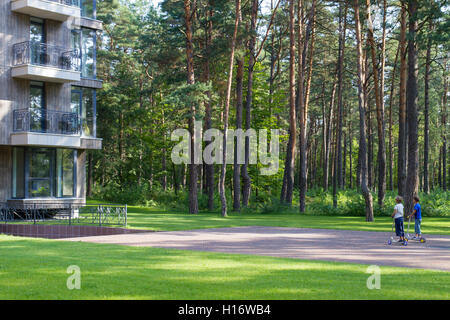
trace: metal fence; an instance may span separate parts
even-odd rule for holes
[[[79,50],[72,50],[58,46],[34,41],[27,41],[19,43],[13,45],[13,66],[28,64],[46,66],[55,67],[60,69],[76,71],[80,71],[81,67],[79,61],[80,54]]]
[[[80,127],[78,114],[74,112],[66,112],[43,109],[22,109],[13,111],[13,132],[34,132],[51,133],[75,135],[79,133]]]
[[[55,225],[53,224],[74,225],[116,226],[127,226],[127,205],[101,204],[83,204],[51,203],[36,203],[34,204],[26,204],[15,207],[4,205],[0,208],[0,222],[5,224],[10,223],[42,224]]]

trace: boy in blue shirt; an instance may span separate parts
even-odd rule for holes
[[[414,208],[412,213],[411,216],[415,215],[415,237],[412,239],[420,239],[421,237],[421,220],[422,222],[421,207],[419,201],[420,201],[418,197],[416,195],[413,199]]]

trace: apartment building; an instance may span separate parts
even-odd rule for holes
[[[96,137],[96,91],[102,87],[102,82],[96,76],[96,41],[102,29],[102,22],[96,19],[96,0],[0,0],[0,203],[13,207],[54,203],[81,204],[85,203],[86,167],[86,151],[90,149],[101,149],[101,139]]]

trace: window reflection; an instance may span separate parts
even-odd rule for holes
[[[80,123],[81,125],[82,135],[95,137],[94,122],[95,124],[95,89],[89,88],[80,87],[72,86],[72,97],[71,104],[72,112],[77,112],[79,115]]]
[[[57,183],[57,197],[72,197],[74,194],[74,151],[69,149],[57,149],[56,159]]]
[[[95,46],[96,44],[96,35],[95,31],[87,28],[82,28],[81,30],[72,30],[72,48],[75,52],[76,58],[77,59],[76,63],[81,66],[81,77],[86,78],[95,78],[96,76],[95,64],[96,56]]]
[[[94,59],[95,41],[94,36],[95,38],[95,31],[88,29],[82,29],[82,76],[84,77],[93,78],[95,74],[94,71]]]
[[[13,198],[59,197],[76,197],[76,150],[72,149],[40,148],[31,148],[15,147],[13,150],[13,175],[12,192]]]
[[[81,13],[82,17],[85,17],[95,19],[94,5],[94,1],[96,0],[81,0]]]
[[[41,132],[45,130],[45,106],[44,87],[43,83],[37,82],[31,82],[30,87],[30,123],[31,131],[37,132]]]
[[[52,166],[52,156],[53,150],[44,148],[35,148],[30,150],[29,167],[29,195],[32,197],[49,197],[52,195],[51,188],[51,178],[52,174],[51,170]]]

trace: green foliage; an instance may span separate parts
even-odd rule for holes
[[[314,188],[308,192],[307,197],[308,205],[307,214],[320,215],[364,216],[365,216],[365,204],[364,199],[359,191],[354,189],[346,190],[340,190],[338,193],[338,208],[333,208],[333,200],[331,192],[324,192],[322,188]],[[450,192],[436,191],[430,194],[418,193],[421,200],[422,212],[424,217],[431,216],[450,216],[449,200]],[[396,192],[387,191],[383,207],[380,207],[374,200],[374,216],[391,216],[395,203]],[[373,198],[376,199],[376,192],[372,192]]]
[[[108,184],[104,187],[96,187],[93,193],[93,197],[100,200],[112,203],[131,204],[129,205],[138,204],[144,204],[151,199],[149,189],[150,191],[150,186],[147,184],[131,184],[126,186],[117,182],[113,182]]]
[[[175,186],[190,180],[182,166],[172,164],[170,157],[171,148],[177,143],[170,140],[170,132],[179,128],[187,128],[191,107],[195,105],[197,121],[203,119],[205,106],[209,104],[212,110],[212,128],[223,129],[223,111],[230,50],[230,37],[234,29],[234,1],[214,0],[214,15],[210,17],[211,1],[197,1],[197,10],[193,22],[193,40],[195,84],[186,85],[186,40],[183,1],[163,0],[159,11],[147,1],[98,0],[97,15],[104,23],[104,33],[98,37],[97,64],[98,77],[103,80],[103,89],[97,92],[97,135],[103,139],[103,150],[93,151],[94,195],[107,201],[165,207],[182,212],[187,210],[187,192],[185,187],[178,187],[178,194],[174,193]],[[279,203],[288,133],[289,47],[287,2],[282,1],[254,67],[251,118],[251,129],[280,129],[280,171],[274,176],[260,176],[260,164],[248,166],[252,187],[250,207],[241,209],[243,213],[298,213],[298,196],[295,190],[293,206],[289,207]],[[323,177],[323,122],[330,116],[339,46],[337,34],[339,17],[338,5],[332,3],[317,7],[316,18],[315,50],[313,55],[308,127],[308,138],[311,166],[308,179],[316,185],[307,192],[307,214],[334,216],[365,216],[364,200],[358,190],[339,190],[338,195],[338,208],[334,208],[332,194],[319,188]],[[419,53],[418,85],[420,170],[423,175],[423,120],[425,51],[429,38],[432,42],[429,87],[429,118],[430,124],[429,177],[433,190],[431,195],[421,195],[424,216],[445,216],[450,212],[448,193],[435,189],[440,183],[437,178],[440,167],[440,151],[445,130],[442,98],[446,68],[449,28],[448,10],[443,1],[425,2],[417,14],[421,27],[417,34]],[[346,179],[354,181],[359,149],[358,103],[355,84],[356,62],[352,17],[348,12],[343,82],[344,120],[344,145],[346,149]],[[390,5],[387,18],[387,32],[393,36],[386,38],[386,96],[393,79],[392,101],[386,100],[386,135],[389,129],[389,106],[392,106],[392,150],[388,150],[393,156],[393,186],[397,185],[398,96],[399,59],[395,60],[398,43],[398,7]],[[251,6],[243,4],[241,29],[238,34],[239,45],[235,56],[244,60],[244,106],[247,90],[249,54],[246,48]],[[373,137],[371,151],[372,179],[376,176],[377,149],[376,118],[373,112],[374,117],[367,121]],[[388,192],[383,208],[377,205],[377,195],[374,191],[374,210],[376,216],[390,216],[396,193]],[[262,36],[272,16],[261,9],[257,23],[259,27],[256,49],[262,44]],[[235,77],[233,77],[233,93],[230,108],[229,128],[234,128],[236,115],[235,100]],[[228,205],[231,209],[232,176],[233,170],[230,166],[225,180]],[[207,196],[199,192],[199,206],[203,211],[207,206]],[[374,97],[372,89],[368,99],[368,109],[374,109]],[[376,26],[375,41],[381,43],[381,26]],[[209,46],[206,45],[210,20],[213,26]],[[214,197],[216,212],[221,208],[217,191]],[[349,169],[350,143],[353,168]],[[296,171],[295,188],[299,180]],[[368,88],[373,84],[369,76]],[[215,182],[219,178],[216,169]],[[376,10],[377,20],[380,13]]]
[[[115,184],[111,184],[95,191],[94,197],[100,200],[119,203],[125,203],[133,205],[143,205],[149,207],[157,207],[180,212],[188,212],[188,192],[179,190],[178,194],[171,190],[164,191],[159,185],[150,188],[149,184],[122,186]],[[319,216],[365,216],[365,206],[364,199],[359,191],[355,189],[339,190],[338,195],[338,208],[333,208],[333,197],[330,191],[326,192],[321,188],[313,188],[307,192],[307,210],[305,214]],[[298,191],[294,193],[293,207],[279,202],[278,193],[258,189],[258,196],[253,190],[250,206],[241,210],[241,214],[298,214]],[[439,190],[429,194],[419,193],[420,201],[422,208],[423,217],[450,217],[450,192]],[[395,203],[396,192],[388,191],[382,208],[374,201],[374,215],[391,217]],[[199,207],[202,211],[206,211],[208,199],[206,194],[199,193]],[[216,192],[214,200],[215,208],[214,212],[220,212],[220,198]],[[228,207],[232,208],[232,197],[231,191],[227,190]],[[373,192],[374,199],[377,193]]]

